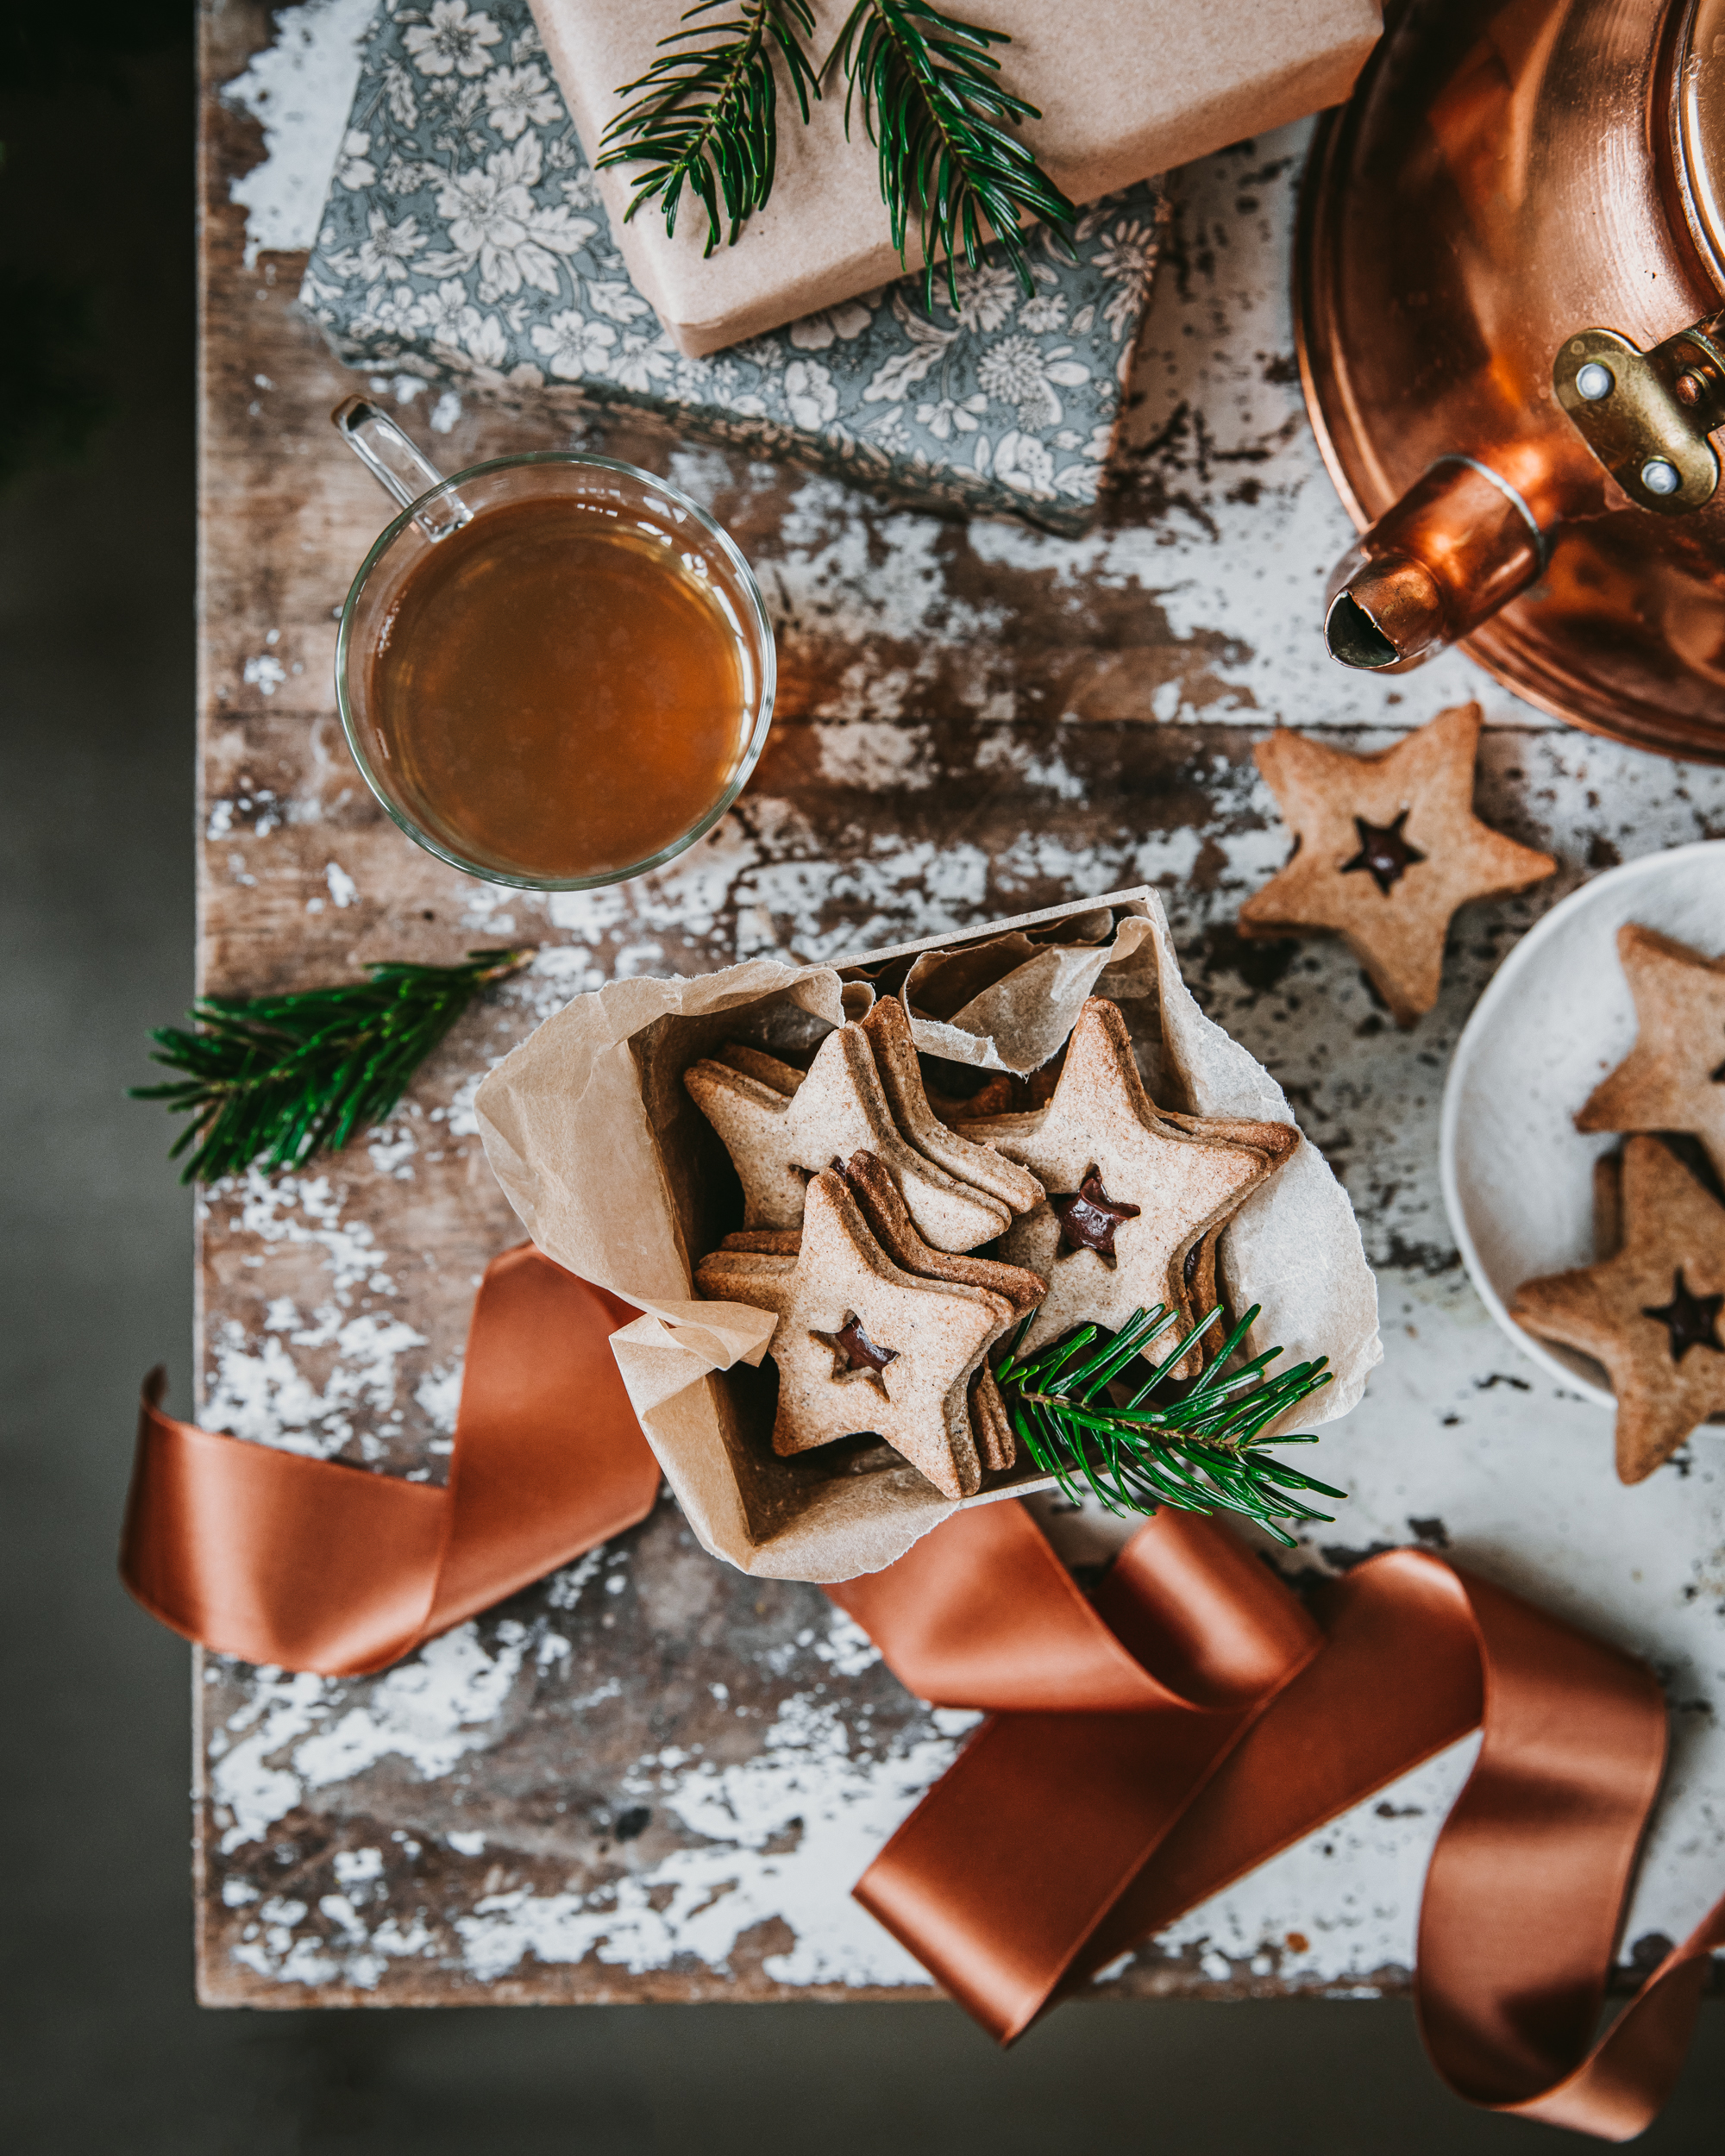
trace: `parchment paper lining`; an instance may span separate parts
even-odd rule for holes
[[[863,1014],[875,993],[905,992],[919,1048],[979,1071],[1032,1071],[1059,1050],[1089,993],[1120,1003],[1153,1098],[1200,1113],[1293,1120],[1285,1095],[1250,1054],[1201,1012],[1181,977],[1159,897],[1140,887],[1000,923],[974,935],[869,953],[837,965],[794,967],[759,960],[695,979],[621,981],[577,1000],[543,1024],[486,1078],[475,1111],[490,1164],[536,1244],[555,1261],[636,1304],[645,1314],[613,1338],[618,1361],[640,1421],[699,1539],[713,1554],[758,1576],[832,1582],[882,1568],[957,1507],[885,1445],[862,1438],[781,1460],[768,1442],[776,1377],[762,1360],[775,1323],[770,1314],[695,1297],[692,1264],[742,1219],[741,1187],[724,1148],[681,1085],[685,1069],[728,1040],[745,1041],[803,1064],[833,1025]],[[1234,1306],[1264,1305],[1254,1338],[1295,1359],[1327,1353],[1336,1380],[1300,1417],[1308,1426],[1347,1412],[1380,1357],[1375,1288],[1346,1194],[1309,1143],[1235,1217],[1221,1238],[1221,1275]],[[1023,1469],[989,1477],[975,1504],[1044,1485],[1046,1478]]]

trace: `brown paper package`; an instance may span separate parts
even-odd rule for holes
[[[1346,98],[1381,28],[1379,0],[956,0],[949,12],[1013,38],[999,53],[1005,85],[1042,111],[1023,133],[1050,175],[1080,204]],[[685,354],[699,357],[821,310],[922,266],[918,248],[900,264],[878,186],[876,154],[855,110],[846,139],[844,79],[835,72],[805,129],[788,88],[781,83],[777,172],[770,202],[746,224],[739,241],[704,259],[706,215],[687,190],[674,239],[667,239],[662,212],[649,204],[625,224],[632,188],[629,166],[599,174],[602,197],[632,279]],[[659,38],[676,29],[687,0],[530,0],[549,57],[589,158],[624,100],[617,91],[647,71]],[[828,54],[849,10],[849,0],[812,0],[817,29],[807,47],[816,66]]]
[[[688,1064],[736,1040],[805,1061],[828,1030],[903,983],[924,951],[978,950],[969,971],[988,986],[947,1018],[912,1018],[919,1048],[995,1069],[1031,1069],[1060,1047],[1090,993],[1113,998],[1126,1014],[1152,1097],[1174,1109],[1291,1122],[1286,1096],[1247,1051],[1202,1014],[1181,978],[1160,899],[1143,886],[920,943],[807,967],[758,960],[695,979],[626,979],[581,997],[545,1022],[485,1079],[474,1106],[489,1163],[536,1244],[560,1264],[613,1291],[647,1313],[614,1337],[618,1361],[642,1426],[694,1532],[707,1551],[756,1576],[831,1583],[884,1567],[957,1507],[884,1445],[856,1438],[782,1459],[771,1450],[773,1372],[762,1365],[775,1320],[756,1309],[696,1298],[693,1265],[742,1221],[741,1188],[724,1149],[681,1084]],[[1327,1354],[1335,1382],[1302,1411],[1302,1427],[1348,1411],[1380,1357],[1375,1287],[1348,1200],[1317,1149],[1308,1144],[1235,1215],[1221,1238],[1221,1271],[1234,1306],[1264,1305],[1252,1345],[1282,1345],[1289,1362]],[[1029,1464],[987,1478],[976,1504],[1047,1485]],[[969,1031],[982,1010],[991,1031]]]

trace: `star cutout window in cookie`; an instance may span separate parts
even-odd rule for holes
[[[1062,1254],[1088,1250],[1099,1254],[1111,1267],[1116,1261],[1115,1234],[1126,1221],[1141,1217],[1142,1207],[1111,1200],[1094,1169],[1082,1180],[1076,1194],[1051,1196],[1051,1204],[1060,1225],[1060,1244]]]
[[[858,1376],[875,1382],[884,1398],[884,1388],[878,1386],[879,1375],[897,1357],[898,1350],[879,1344],[870,1338],[856,1313],[848,1312],[844,1324],[832,1334],[817,1333],[814,1337],[832,1351],[834,1357],[833,1376],[841,1382]]]
[[[800,1248],[796,1255],[721,1249],[701,1261],[695,1275],[701,1294],[772,1311],[781,1319],[768,1351],[779,1369],[779,1398],[772,1438],[775,1451],[787,1457],[864,1432],[879,1435],[950,1498],[972,1495],[981,1486],[982,1463],[972,1423],[970,1390],[988,1349],[1020,1314],[1013,1300],[983,1288],[912,1275],[887,1257],[842,1175],[825,1170],[808,1183]]]
[[[1725,1034],[1725,957],[1709,958],[1647,927],[1628,923],[1618,931],[1617,949],[1635,1005],[1639,1032],[1630,1054],[1597,1087],[1575,1119],[1582,1131],[1679,1131],[1695,1136],[1705,1145],[1717,1173],[1725,1179],[1725,1063],[1716,1061]]]
[[[1404,828],[1409,812],[1405,806],[1389,826],[1379,826],[1358,815],[1352,819],[1360,842],[1359,851],[1340,868],[1343,874],[1364,871],[1371,874],[1380,893],[1387,896],[1410,867],[1424,862],[1427,856],[1406,841]]]
[[[1653,1137],[1635,1136],[1624,1150],[1622,1188],[1622,1246],[1603,1263],[1524,1283],[1516,1294],[1511,1313],[1527,1331],[1595,1357],[1609,1370],[1617,1399],[1616,1446],[1618,1475],[1626,1484],[1640,1481],[1669,1458],[1703,1420],[1725,1412],[1725,1349],[1720,1349],[1716,1320],[1725,1304],[1725,1210],[1667,1149]]]
[[[1725,1353],[1717,1329],[1721,1309],[1725,1307],[1725,1293],[1699,1297],[1689,1291],[1681,1266],[1674,1273],[1672,1300],[1662,1307],[1645,1308],[1642,1314],[1664,1325],[1668,1332],[1672,1360],[1678,1365],[1693,1348],[1702,1347]]]
[[[1438,1000],[1446,935],[1453,912],[1473,899],[1526,889],[1553,873],[1554,860],[1491,830],[1472,813],[1475,762],[1482,720],[1477,704],[1449,709],[1385,752],[1358,757],[1281,728],[1256,747],[1255,758],[1297,843],[1289,863],[1242,907],[1238,921],[1242,936],[1263,938],[1330,931],[1345,937],[1400,1025],[1410,1025]]]

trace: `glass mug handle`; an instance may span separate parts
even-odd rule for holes
[[[349,397],[333,411],[332,423],[361,461],[399,505],[408,509],[445,483],[443,477],[393,420],[365,398]],[[425,504],[415,519],[430,540],[436,542],[470,521],[472,511],[458,494],[451,492]]]

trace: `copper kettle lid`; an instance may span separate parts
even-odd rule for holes
[[[1725,293],[1725,0],[1691,0],[1678,42],[1672,80],[1673,135],[1677,180],[1685,219],[1716,284]]]

